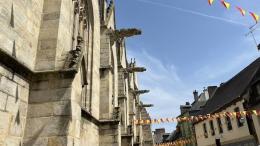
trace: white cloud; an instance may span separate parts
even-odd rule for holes
[[[139,78],[140,89],[148,89],[151,91],[148,94],[141,96],[141,100],[145,103],[154,104],[154,107],[148,109],[152,118],[173,117],[177,117],[180,113],[179,106],[184,103],[189,98],[189,94],[190,90],[186,86],[178,74],[178,70],[174,64],[168,64],[170,65],[165,64],[157,58],[151,55],[144,49],[138,50],[138,52],[128,49],[128,53],[129,57],[127,58],[136,58],[137,63],[139,66],[143,66],[147,68],[146,72],[138,74]],[[154,125],[154,128],[159,127],[165,127],[169,132],[175,128],[175,124],[166,124],[162,125]]]
[[[243,52],[243,53],[231,59],[223,65],[221,62],[221,64],[217,62],[213,64],[209,64],[197,70],[194,75],[196,78],[200,78],[203,77],[202,81],[203,80],[215,80],[220,78],[224,76],[225,75],[230,74],[237,70],[241,69],[241,65],[246,65],[252,61],[252,58],[257,58],[258,56],[258,54],[254,51],[246,51],[248,52]]]

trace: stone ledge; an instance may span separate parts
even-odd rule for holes
[[[118,99],[127,99],[126,95],[120,95],[119,94]]]
[[[27,67],[22,63],[19,61],[14,57],[5,52],[4,50],[0,48],[0,63],[4,66],[10,69],[17,74],[25,78],[26,80],[31,81],[37,79],[42,79],[50,77],[67,78],[71,78],[79,71],[75,68],[63,70],[59,70],[55,71],[56,70],[42,71],[33,71]]]
[[[118,120],[112,120],[114,119],[108,120],[99,120],[93,116],[93,115],[83,108],[81,108],[81,116],[87,120],[88,120],[98,126],[103,125],[117,125],[121,122]]]
[[[100,125],[100,121],[93,116],[93,115],[83,108],[81,108],[81,116],[87,120],[88,120],[98,126]]]
[[[111,65],[101,65],[100,68],[100,70],[104,70],[108,69],[109,70],[113,70],[113,66]]]
[[[133,137],[133,134],[121,134],[121,137],[127,137],[125,138],[132,137]]]
[[[100,123],[103,125],[109,124],[113,125],[117,125],[121,122],[118,120],[100,120]]]

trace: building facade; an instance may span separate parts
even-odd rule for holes
[[[217,88],[216,86],[209,86],[206,88],[204,88],[202,93],[200,95],[196,89],[193,93],[194,98],[194,102],[191,104],[188,102],[187,101],[185,105],[181,105],[180,108],[180,110],[181,114],[177,117],[183,119],[184,118],[189,117],[196,116],[198,112],[203,109],[207,101],[208,100],[213,96]],[[172,132],[166,140],[166,142],[175,142],[181,140],[192,140],[188,143],[183,145],[188,146],[197,146],[196,135],[195,131],[194,122],[192,121],[182,121],[177,123],[176,130]]]
[[[256,60],[235,76],[228,81],[220,85],[216,91],[212,98],[209,99],[205,106],[197,115],[205,115],[217,113],[225,113],[224,116],[220,116],[212,118],[208,118],[194,124],[196,133],[197,142],[199,146],[211,146],[215,145],[220,146],[238,146],[236,145],[247,146],[245,145],[255,146],[259,145],[259,138],[260,118],[255,114],[241,114],[241,111],[259,110],[259,98],[260,92],[259,88],[260,66],[260,58]],[[230,116],[230,112],[236,112],[236,116]]]
[[[1,12],[0,17],[0,111],[0,145],[9,146],[31,146],[35,145],[44,146],[115,146],[149,146],[153,145],[150,127],[135,126],[132,121],[148,115],[140,101],[139,96],[147,91],[138,89],[137,72],[142,72],[146,69],[137,66],[135,61],[127,61],[125,39],[142,33],[136,29],[117,29],[115,22],[115,8],[113,0],[34,0],[27,1],[21,0],[1,0],[0,5]],[[145,145],[147,141],[151,143]]]
[[[163,139],[163,134],[164,136],[166,134],[165,129],[165,128],[158,128],[160,129],[155,129],[155,131],[153,133],[154,140],[155,144],[160,144],[164,142]]]

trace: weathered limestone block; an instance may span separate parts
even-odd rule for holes
[[[2,121],[6,121],[4,122],[0,122],[0,141],[3,140],[5,140],[5,137],[7,137],[10,129],[11,122],[13,118],[14,117],[6,112],[4,112],[0,111],[0,120]]]
[[[112,118],[113,108],[114,104],[113,106],[112,87],[113,89],[112,80],[112,75],[110,71],[108,70],[106,70],[102,72],[102,75],[100,79],[100,97],[101,101],[100,99],[100,119],[110,119]]]
[[[33,138],[35,139],[39,137],[45,137],[56,136],[60,135],[60,136],[64,135],[64,137],[67,133],[67,131],[69,124],[70,118],[65,116],[61,116],[63,117],[45,117],[31,118],[27,119],[27,121],[25,133],[25,138]]]
[[[65,137],[50,137],[48,138],[48,142],[47,146],[63,146],[67,145],[67,138]]]
[[[7,24],[11,23],[10,22],[10,17],[12,2],[10,1],[1,1],[0,4],[1,13],[0,18],[0,22],[5,22]]]
[[[18,1],[2,0],[0,4],[1,13],[0,18],[1,27],[0,32],[0,48],[4,50],[9,54],[15,56],[19,61],[23,63],[30,68],[34,68],[36,52],[38,39],[39,29],[39,24],[41,20],[41,15],[43,3],[43,0],[34,1],[26,2],[22,1]]]
[[[72,79],[59,79],[55,78],[57,79],[51,77],[49,80],[38,81],[34,81],[32,84],[31,89],[34,90],[44,90],[55,89],[66,88],[71,87]],[[47,92],[46,90],[45,92]]]
[[[13,79],[13,81],[20,85],[21,86],[25,88],[29,89],[29,85],[28,81],[19,76],[20,75],[14,74]]]
[[[15,42],[11,39],[5,36],[4,33],[5,30],[2,30],[0,27],[0,48],[6,51],[7,53],[12,54],[13,50],[13,42]]]
[[[44,3],[43,10],[43,14],[39,36],[39,46],[38,44],[36,63],[35,69],[38,70],[53,70],[55,69],[55,65],[57,46],[58,34],[59,28],[60,10],[61,4],[61,0],[45,0]]]
[[[10,96],[8,96],[6,107],[6,111],[12,114],[12,115],[16,115],[18,111],[19,107],[20,101],[18,101],[18,99],[14,97]]]
[[[23,86],[19,85],[17,85],[17,91],[18,89],[17,94],[18,98],[22,101],[28,103],[29,95],[29,89]]]
[[[7,98],[8,95],[7,94],[0,91],[0,110],[5,111],[6,110]]]
[[[75,102],[76,101],[71,101],[71,115],[74,120],[81,120],[82,116],[81,118],[81,105]]]
[[[24,146],[73,146],[73,141],[70,142],[70,144],[69,144],[69,140],[68,140],[69,138],[65,136],[60,136],[58,137],[54,136],[52,137],[45,138],[29,139],[25,139],[23,143]],[[74,146],[76,146],[75,144]]]
[[[7,146],[17,146],[21,145],[22,141],[21,143],[22,139],[21,138],[13,137],[7,137],[5,140],[4,145]]]
[[[101,125],[99,130],[100,138],[100,145],[103,146],[121,146],[121,140],[120,125],[113,125],[108,123],[104,125]]]
[[[76,138],[80,138],[80,133],[81,121],[79,120],[74,120],[74,119],[70,122],[68,130],[68,135]]]
[[[28,109],[28,117],[32,118],[37,117],[57,116],[66,116],[71,115],[71,105],[70,101],[60,101],[56,102],[48,102],[40,104],[30,104],[30,105]],[[35,112],[36,111],[38,112]]]
[[[8,78],[8,79],[12,79],[13,77],[13,73],[5,67],[1,65],[0,66],[0,76],[4,76]],[[0,43],[1,45],[1,41]],[[0,32],[0,34],[1,34],[1,33]]]
[[[16,95],[17,90],[16,87],[17,89],[17,84],[9,79],[3,76],[1,77],[0,75],[0,91],[4,92],[11,96],[15,97]]]
[[[18,113],[13,119],[11,123],[11,127],[9,133],[10,136],[18,137],[22,138],[20,137],[23,137],[24,127],[26,120],[26,118],[21,118],[21,117]]]
[[[26,118],[27,117],[28,103],[26,102],[24,102],[20,100],[19,105],[19,106],[18,110],[21,117]],[[17,113],[16,114],[17,116]]]
[[[111,59],[112,55],[111,57],[112,53],[110,47],[111,47],[110,42],[109,35],[104,32],[102,33],[104,33],[101,37],[100,55],[100,64],[101,68],[104,67],[111,66],[112,64],[112,57]]]
[[[69,100],[70,98],[71,92],[71,88],[57,88],[59,89],[54,89],[38,90],[34,90],[30,92],[30,96],[29,101],[30,103],[34,103],[51,102],[60,101]]]
[[[87,146],[98,145],[100,139],[99,136],[99,130],[98,126],[94,124],[87,120],[83,119],[82,119],[81,123],[80,140],[80,145],[81,145]]]
[[[48,142],[48,138],[32,138],[28,139],[24,139],[23,142],[23,146],[35,146],[33,145],[38,146],[47,146]]]

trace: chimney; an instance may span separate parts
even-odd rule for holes
[[[199,96],[198,95],[198,91],[196,90],[193,91],[194,99],[196,101],[198,101]]]
[[[187,103],[184,105],[180,105],[180,108],[181,114],[188,112],[191,108],[191,106],[189,102],[185,102]]]
[[[258,44],[257,49],[258,47],[258,51],[260,51],[260,44]]]

